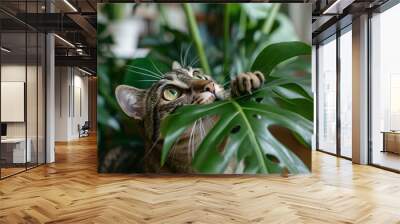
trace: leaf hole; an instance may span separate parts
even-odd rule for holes
[[[264,99],[262,97],[258,97],[254,100],[259,103]]]
[[[238,126],[233,127],[231,131],[232,134],[234,134],[240,131],[240,127],[241,129],[240,125],[236,125]]]
[[[257,114],[253,114],[253,117],[259,120],[262,118],[261,115]]]
[[[222,141],[217,145],[217,149],[221,156],[223,156],[225,152],[225,147],[228,143],[229,139],[228,141],[228,138],[224,138],[223,141]]]
[[[267,159],[273,162],[273,163],[278,164],[280,163],[280,160],[275,156],[271,154],[266,154]]]

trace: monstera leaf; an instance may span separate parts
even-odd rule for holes
[[[311,47],[307,44],[302,42],[296,41],[291,42],[282,42],[269,45],[266,47],[259,53],[252,66],[252,70],[258,70],[262,71],[267,77],[275,67],[281,63],[287,60],[296,56],[307,55],[311,55]]]
[[[219,119],[214,126],[201,143],[194,157],[193,165],[196,170],[206,173],[220,173],[224,171],[229,162],[236,153],[239,161],[245,160],[245,171],[260,173],[272,173],[279,172],[284,166],[288,169],[290,173],[302,173],[307,172],[307,168],[297,157],[281,143],[269,132],[268,127],[274,125],[284,126],[297,133],[304,142],[310,142],[312,131],[312,122],[297,114],[288,110],[279,108],[274,105],[245,100],[230,100],[207,105],[193,105],[182,108],[166,119],[162,132],[166,133],[162,157],[164,162],[168,154],[168,150],[182,133],[192,124],[197,120],[203,117],[213,115],[217,115]],[[225,148],[222,152],[218,147],[227,139]]]
[[[286,42],[268,45],[256,58],[252,66],[252,70],[259,70],[263,72],[267,80],[263,88],[254,92],[250,95],[206,105],[191,105],[180,108],[174,113],[167,117],[162,123],[161,131],[165,138],[161,159],[161,165],[165,163],[171,148],[178,138],[197,120],[209,116],[215,116],[219,118],[198,147],[193,160],[193,168],[202,173],[223,173],[233,158],[245,166],[237,165],[236,172],[253,173],[278,173],[285,169],[292,173],[307,173],[308,169],[298,157],[272,134],[269,128],[276,125],[287,128],[293,132],[299,142],[309,147],[313,130],[312,117],[312,98],[309,90],[310,86],[295,82],[299,79],[287,77],[268,77],[274,68],[283,62],[296,56],[312,54],[310,46],[301,42]]]

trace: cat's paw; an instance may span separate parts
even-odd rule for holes
[[[256,90],[260,88],[263,84],[265,80],[264,76],[260,71],[256,71],[254,72],[250,72],[239,74],[235,79],[231,81],[231,92],[233,96],[239,96],[245,94],[251,94],[253,90]]]

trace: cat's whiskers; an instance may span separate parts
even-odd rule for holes
[[[183,45],[181,45],[180,52],[180,64],[183,65]]]
[[[135,68],[143,71],[148,72],[154,75],[162,77],[161,76],[162,74],[161,75],[157,73],[155,72],[157,71],[154,71],[141,67],[133,65],[127,65],[127,67]]]
[[[211,117],[207,117],[207,119],[205,119],[206,123],[206,129],[209,130],[212,126],[213,125],[211,121],[213,119]]]
[[[177,143],[180,139],[181,138],[177,138],[177,139],[174,143],[170,152],[169,155],[172,155],[172,159],[173,161],[176,155],[175,151],[177,150]]]
[[[203,119],[201,119],[201,123],[200,130],[202,131],[201,134],[201,139],[202,139],[206,136],[206,132],[204,126]]]
[[[158,136],[156,140],[153,144],[151,148],[147,151],[143,157],[143,161],[147,156],[149,156],[152,151],[157,144],[160,138],[160,136]]]
[[[135,80],[135,82],[154,82],[159,80]]]
[[[163,77],[159,74],[153,71],[143,68],[136,66],[131,65],[127,65],[127,67],[135,69],[140,70],[143,72],[147,72],[152,75],[156,76],[160,78],[161,78]]]
[[[162,78],[148,74],[135,70],[127,69],[127,71],[133,72],[133,73],[144,76],[149,78],[153,78],[159,80]]]
[[[133,70],[129,69],[126,70],[132,72],[133,72],[137,74],[145,76],[150,78],[154,78],[155,80],[159,80],[162,78],[148,74]]]
[[[223,88],[224,87],[232,81],[230,80],[228,81],[223,84]]]
[[[201,121],[202,123],[201,119],[196,120],[197,124],[195,128],[195,132],[193,134],[192,139],[193,137],[192,142],[190,148],[189,147],[190,154],[192,157],[193,158],[195,153],[196,147],[200,139],[200,142],[201,140],[201,133],[200,131]],[[200,138],[199,137],[200,134]]]
[[[190,135],[189,134],[188,148],[190,152],[190,154],[188,152],[188,161],[190,161],[190,155],[192,154],[193,154],[193,147],[194,131],[196,130],[195,126],[196,127],[198,121],[197,119],[192,127],[192,129]],[[191,156],[193,157],[193,155]]]
[[[200,127],[198,127],[200,139],[202,139],[203,135],[202,137],[202,120],[200,117],[199,121],[199,125],[198,126]]]
[[[198,145],[201,141],[202,139],[198,136],[201,135],[200,131],[200,127],[201,119],[199,119],[197,125],[195,129],[195,132],[193,138],[194,139],[192,144],[193,144],[191,149],[191,153],[192,157],[193,158]]]
[[[188,54],[192,46],[192,42],[186,50],[184,57],[184,62],[183,66],[186,67],[188,66],[187,62],[188,56]]]
[[[163,77],[164,75],[153,62],[154,61],[150,61],[155,69],[156,69],[160,76]]]
[[[199,61],[199,57],[197,56],[191,61],[189,66],[191,67],[195,66],[198,61]]]

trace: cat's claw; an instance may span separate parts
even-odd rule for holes
[[[254,71],[256,72],[250,72],[239,74],[235,79],[231,81],[231,91],[233,96],[239,96],[247,93],[251,94],[253,90],[259,89],[263,84],[265,79],[263,74],[259,71]]]

